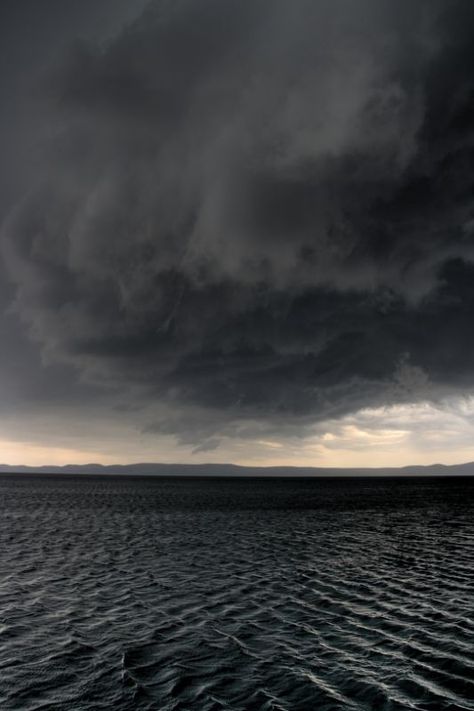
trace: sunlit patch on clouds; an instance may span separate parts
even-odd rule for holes
[[[474,399],[470,397],[448,399],[437,403],[426,402],[365,409],[336,421],[324,423],[317,428],[324,431],[315,435],[314,441],[319,451],[324,450],[323,457],[334,466],[373,466],[404,465],[412,463],[427,464],[440,460],[447,463],[461,462],[474,456]]]

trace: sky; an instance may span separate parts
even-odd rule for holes
[[[474,461],[474,213],[473,209],[474,63],[474,2],[465,0],[1,0],[0,17],[0,462],[14,464],[119,463],[144,461],[223,462],[258,465],[376,466]]]

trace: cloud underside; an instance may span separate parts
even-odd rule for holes
[[[469,390],[474,383],[474,299],[473,118],[474,6],[470,1],[401,3],[395,0],[362,0],[356,5],[332,0],[182,0],[152,2],[143,16],[104,48],[77,46],[44,86],[52,139],[46,154],[42,181],[16,206],[3,229],[3,253],[17,291],[14,307],[49,360],[71,362],[85,378],[127,394],[136,406],[157,402],[169,407],[167,417],[151,422],[147,430],[188,436],[204,430],[204,450],[217,445],[216,435],[232,422],[248,419],[277,427],[278,422],[313,422],[341,417],[357,410]]]

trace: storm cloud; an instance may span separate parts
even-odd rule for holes
[[[241,421],[250,420],[265,431],[342,417],[356,410],[468,391],[474,384],[474,280],[473,131],[474,6],[470,0],[359,0],[162,0],[150,3],[141,17],[104,45],[77,44],[42,84],[42,110],[51,130],[41,175],[9,214],[2,231],[3,256],[15,289],[14,309],[48,361],[72,364],[87,381],[129,394],[134,403],[165,403],[175,414],[149,423],[147,430],[199,440],[200,452],[217,446],[221,433],[242,433]]]

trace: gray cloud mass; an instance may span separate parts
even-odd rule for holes
[[[474,4],[468,0],[361,0],[354,4],[343,0],[162,0],[151,3],[140,18],[103,46],[77,44],[44,83],[42,105],[51,129],[41,176],[12,210],[3,227],[3,255],[16,293],[13,307],[48,360],[73,364],[88,381],[119,389],[147,402],[206,409],[200,425],[185,415],[150,423],[150,430],[205,438],[198,451],[212,450],[230,421],[245,417],[268,424],[336,418],[364,407],[408,401],[442,390],[465,391],[474,385],[474,270],[473,145]]]

